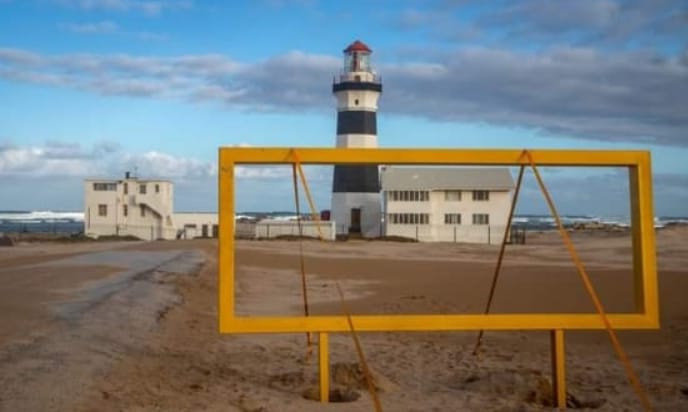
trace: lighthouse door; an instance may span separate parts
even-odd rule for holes
[[[351,218],[350,222],[351,222],[349,229],[349,233],[361,233],[361,209],[359,208],[352,208],[351,211]]]

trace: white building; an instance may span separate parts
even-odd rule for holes
[[[177,236],[173,221],[173,186],[172,182],[165,180],[138,179],[127,173],[123,180],[97,179],[86,179],[84,187],[84,231],[87,236],[95,237],[109,235],[117,235],[121,236],[130,235],[145,239],[173,239]]]
[[[185,239],[190,239],[198,237],[210,237],[217,238],[219,233],[219,227],[218,214],[214,212],[179,212],[174,214],[174,224],[177,229],[177,237]]]
[[[174,185],[170,180],[140,179],[126,173],[124,179],[85,179],[84,184],[84,232],[86,236],[94,237],[107,236],[133,236],[146,240],[204,237],[218,237],[218,220],[217,213],[174,213]]]
[[[514,185],[512,177],[507,168],[484,168],[388,167],[381,170],[381,181],[384,198],[383,202],[384,214],[384,231],[387,236],[398,236],[416,239],[420,241],[437,241],[483,243],[501,243],[506,227],[511,201],[511,191]]]

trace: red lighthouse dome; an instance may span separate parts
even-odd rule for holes
[[[344,48],[344,53],[361,52],[368,53],[372,53],[372,50],[364,43],[359,40],[357,40],[352,43],[345,49]]]

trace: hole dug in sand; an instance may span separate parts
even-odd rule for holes
[[[270,377],[269,386],[273,388],[290,392],[303,386],[306,382],[305,376],[303,371],[295,371],[274,375]],[[353,402],[360,398],[360,393],[352,389],[343,387],[332,389],[329,393],[329,402]],[[318,386],[310,386],[302,391],[303,398],[320,402],[320,392]]]
[[[518,401],[545,407],[554,407],[553,387],[549,379],[537,370],[521,371],[510,369],[503,371],[475,371],[464,376],[456,375],[449,386],[455,389],[486,394],[512,397]],[[581,400],[568,392],[567,397],[567,408],[576,409],[596,409],[605,404],[605,399],[587,400]]]
[[[359,364],[355,363],[333,363],[331,367],[332,382],[334,387],[330,392],[330,402],[353,402],[360,398],[361,395],[359,391],[364,391],[368,389],[365,377]],[[373,381],[376,391],[383,392],[393,392],[398,386],[376,371],[371,370]],[[304,398],[317,401],[320,400],[319,387],[312,387],[305,390],[303,393]]]
[[[553,388],[550,380],[541,376],[537,376],[536,384],[536,388],[527,393],[525,400],[526,402],[547,407],[555,407]],[[566,399],[566,407],[569,409],[597,409],[604,405],[606,401],[604,399],[588,400],[583,400],[579,399],[569,392],[567,392]]]
[[[342,403],[353,402],[359,399],[361,395],[359,392],[352,389],[342,388],[336,388],[329,391],[329,402],[336,403]],[[303,397],[306,399],[320,402],[320,395],[318,387],[312,387],[307,389],[303,393]]]

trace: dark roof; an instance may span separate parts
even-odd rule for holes
[[[359,40],[356,40],[345,49],[344,50],[345,53],[347,53],[355,51],[363,52],[372,53],[372,50],[365,44]]]
[[[504,191],[511,190],[514,186],[513,180],[508,168],[474,168],[456,167],[452,168],[426,167],[422,168],[414,167],[388,167],[382,169],[381,174],[382,190],[497,190]]]

